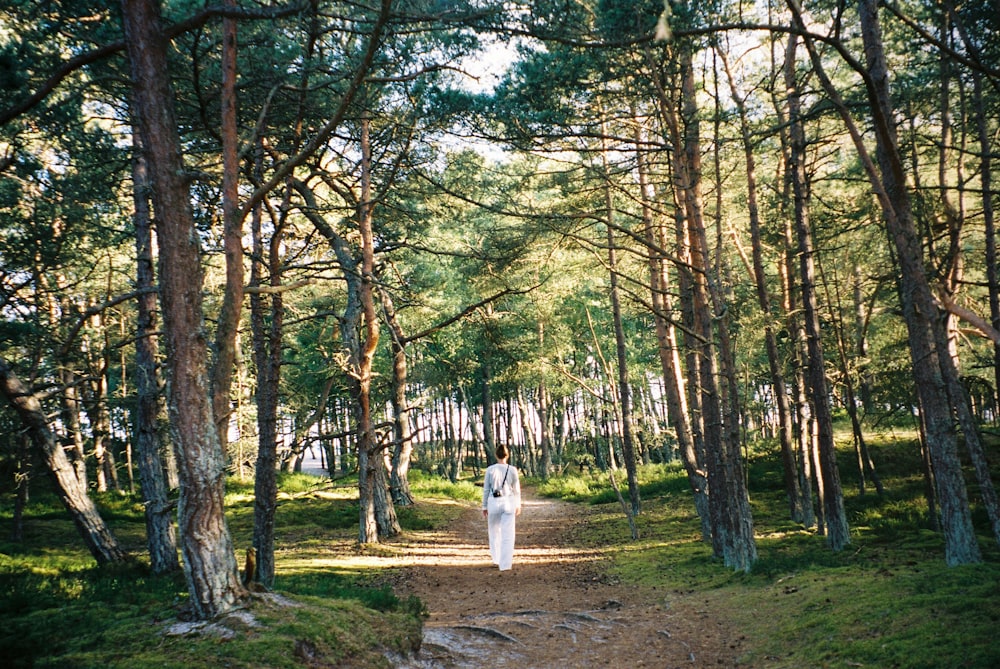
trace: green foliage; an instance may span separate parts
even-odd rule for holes
[[[433,498],[438,497],[473,502],[479,502],[481,498],[481,488],[471,481],[464,479],[452,482],[446,478],[434,475],[418,470],[411,470],[408,476],[412,492],[416,496],[422,498]]]
[[[595,504],[617,503],[617,496],[612,486],[608,473],[592,468],[583,472],[567,473],[540,483],[537,488],[542,495],[578,502],[585,502]],[[640,493],[643,498],[656,497],[680,493],[690,489],[680,464],[643,465],[637,471],[639,481]],[[624,485],[624,472],[619,472],[615,477],[620,487]]]

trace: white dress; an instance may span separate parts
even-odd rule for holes
[[[487,467],[484,479],[482,508],[487,511],[489,547],[491,558],[501,571],[511,569],[515,539],[515,516],[521,505],[519,477],[516,467],[506,464],[498,463]],[[499,496],[494,496],[493,491],[501,491]]]

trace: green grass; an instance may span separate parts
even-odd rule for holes
[[[129,565],[98,569],[54,495],[37,483],[24,519],[24,541],[8,542],[12,519],[9,494],[0,501],[0,649],[0,666],[13,668],[172,667],[191,669],[203,667],[243,667],[249,669],[314,666],[387,667],[382,649],[406,652],[419,646],[424,607],[417,599],[399,600],[382,573],[366,567],[330,568],[330,560],[365,553],[356,544],[359,510],[354,486],[302,475],[282,475],[277,514],[277,591],[297,606],[282,606],[257,598],[250,607],[260,626],[244,628],[235,641],[204,634],[171,636],[165,630],[183,614],[188,597],[183,575],[153,576],[141,557],[145,549],[143,509],[136,497],[111,494],[94,496],[103,516],[126,547],[140,559]],[[238,553],[251,544],[253,520],[253,482],[230,481],[227,488],[227,516]],[[450,520],[456,513],[437,503],[398,510],[404,530],[432,529]],[[442,496],[452,488],[438,484]]]
[[[733,572],[712,558],[711,548],[700,540],[700,525],[691,503],[683,470],[666,467],[639,468],[644,511],[637,519],[641,539],[628,544],[629,527],[606,480],[588,474],[546,484],[545,492],[596,505],[596,515],[576,539],[582,544],[603,549],[610,557],[610,570],[624,585],[643,588],[679,606],[692,601],[742,636],[740,663],[767,668],[862,667],[922,669],[992,669],[1000,666],[1000,647],[995,638],[1000,625],[1000,552],[979,509],[974,511],[984,556],[983,564],[948,568],[945,564],[942,538],[928,529],[919,473],[919,455],[912,443],[885,441],[872,446],[886,486],[886,496],[878,499],[870,485],[867,495],[859,495],[849,450],[844,450],[841,471],[853,543],[837,554],[826,548],[822,537],[787,520],[787,510],[776,452],[766,451],[753,455],[749,464],[751,497],[759,558],[750,573]]]

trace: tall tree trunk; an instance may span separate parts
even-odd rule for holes
[[[275,518],[277,503],[277,431],[282,348],[283,300],[280,288],[282,280],[282,263],[281,246],[283,221],[276,221],[269,244],[265,247],[261,227],[262,212],[258,206],[251,214],[253,249],[250,284],[257,289],[250,296],[252,342],[257,373],[256,395],[258,443],[254,477],[254,521],[253,546],[256,552],[256,573],[244,576],[253,579],[267,587],[273,587],[275,570],[274,546]],[[259,290],[265,282],[275,290],[265,293]],[[283,209],[278,215],[283,217],[287,210]],[[270,314],[270,326],[266,323]]]
[[[1000,331],[1000,277],[998,279],[995,215],[993,204],[991,144],[987,121],[987,113],[983,97],[982,74],[975,70],[972,72],[973,82],[973,100],[980,160],[979,171],[982,194],[982,212],[985,237],[986,273],[989,297],[990,321],[994,330]],[[993,349],[994,372],[995,412],[1000,415],[1000,344],[994,342]]]
[[[747,184],[747,204],[751,235],[753,274],[759,306],[765,318],[764,336],[773,395],[778,413],[778,425],[787,500],[791,519],[801,523],[804,518],[793,434],[792,413],[788,398],[776,337],[771,323],[774,317],[764,268],[762,246],[760,217],[757,196],[757,181],[754,148],[744,98],[739,91],[724,51],[719,51],[740,119],[741,138],[744,154]]]
[[[74,470],[63,449],[50,429],[41,402],[17,377],[6,360],[0,358],[0,393],[12,406],[25,426],[33,443],[44,456],[48,471],[52,478],[61,501],[69,512],[88,549],[100,565],[127,561],[128,556],[99,514],[84,486],[77,478]]]
[[[701,190],[700,132],[696,99],[692,49],[686,45],[681,51],[681,97],[683,132],[678,128],[673,133],[680,135],[675,154],[675,178],[691,255],[694,323],[694,332],[698,335],[699,374],[696,380],[705,430],[706,458],[710,490],[709,503],[713,533],[713,549],[728,567],[748,571],[757,557],[739,442],[735,439],[729,402],[735,402],[728,387],[722,387],[728,377],[727,365],[730,345],[722,311],[721,297],[710,283],[713,279],[704,224]],[[713,321],[719,326],[718,339],[713,327]]]
[[[690,483],[695,493],[694,501],[702,521],[703,538],[712,541],[715,550],[710,486],[702,395],[700,391],[701,359],[699,352],[700,341],[696,329],[694,306],[694,269],[692,263],[692,253],[687,232],[684,191],[687,183],[683,164],[679,156],[683,142],[674,91],[681,87],[676,81],[661,81],[659,77],[653,77],[659,98],[660,114],[671,143],[675,148],[671,155],[670,169],[673,186],[675,260],[677,268],[677,280],[685,355],[684,366],[687,371],[687,383],[679,363],[675,367],[673,382],[667,382],[668,393],[672,393],[675,381],[679,394],[676,405],[684,408],[692,450],[686,452],[682,436],[678,435]],[[669,295],[665,267],[661,264],[657,270],[662,278],[655,281],[663,300],[663,317],[669,312]],[[666,248],[666,235],[662,234],[661,244]],[[675,347],[674,357],[679,361],[679,353]],[[661,336],[660,341],[662,364],[663,340]],[[705,535],[706,523],[709,531]],[[701,502],[705,508],[698,508]]]
[[[828,307],[831,313],[830,319],[834,326],[843,387],[845,396],[844,405],[851,420],[856,454],[859,467],[859,492],[863,497],[866,493],[866,482],[869,478],[875,486],[877,494],[881,497],[884,493],[884,487],[874,465],[864,435],[858,410],[858,404],[852,372],[850,365],[844,325],[842,302],[839,288],[835,299],[830,290],[830,283],[827,279],[820,264],[820,273],[823,279]],[[835,279],[835,286],[839,284]]]
[[[162,443],[163,431],[160,424],[163,416],[157,358],[158,348],[154,261],[152,250],[152,233],[149,206],[149,184],[145,153],[141,145],[141,132],[136,127],[133,131],[133,192],[137,269],[136,287],[141,293],[137,300],[135,445],[141,490],[143,497],[147,536],[152,572],[156,574],[172,572],[180,569],[175,528],[172,519],[173,505],[170,501],[166,469],[161,453],[172,445]]]
[[[218,316],[214,348],[215,359],[211,369],[210,386],[213,410],[219,442],[225,451],[227,445],[231,410],[231,389],[237,350],[236,344],[244,296],[243,235],[243,219],[240,208],[238,186],[239,167],[237,114],[236,110],[237,38],[236,19],[224,16],[223,23],[221,106],[223,240],[225,256],[226,279],[223,300]],[[235,0],[224,0],[227,6],[235,7]]]
[[[648,248],[652,308],[662,373],[667,414],[673,427],[681,458],[693,496],[695,507],[701,521],[702,540],[711,541],[711,527],[708,506],[708,482],[704,462],[699,459],[692,436],[685,397],[685,386],[673,323],[673,306],[670,299],[668,274],[664,258],[667,246],[666,233],[662,224],[658,224],[651,206],[653,195],[650,190],[646,154],[641,148],[645,143],[636,117],[635,137],[637,168],[642,209],[644,237]]]
[[[539,445],[539,452],[538,475],[543,479],[548,479],[552,470],[552,409],[548,389],[544,379],[539,381],[537,389],[538,403],[538,412],[541,431]],[[542,339],[542,327],[540,323],[539,328],[539,338]]]
[[[92,379],[85,387],[87,389],[85,406],[92,437],[93,450],[96,467],[95,475],[96,487],[99,492],[118,490],[118,481],[113,452],[109,449],[110,427],[110,418],[108,410],[108,389],[103,345],[101,357],[91,357],[89,363]],[[99,315],[93,318],[94,329],[99,332],[103,330],[103,320]],[[89,353],[93,353],[92,347]]]
[[[492,391],[492,372],[489,354],[487,351],[482,362],[482,435],[487,454],[488,462],[495,459],[496,431]]]
[[[373,360],[379,337],[379,325],[374,302],[374,264],[373,203],[371,199],[371,150],[369,136],[370,121],[366,116],[362,121],[362,186],[358,208],[358,223],[361,242],[361,261],[358,293],[364,330],[354,366],[357,372],[357,385],[359,405],[359,447],[359,487],[361,492],[363,529],[360,539],[361,543],[377,542],[380,536],[389,537],[399,533],[400,529],[391,501],[387,494],[388,487],[382,449],[375,438],[371,410],[371,385]],[[375,521],[375,535],[371,533],[371,527],[366,525],[371,520]]]
[[[840,551],[851,542],[836,457],[831,408],[825,373],[825,361],[820,330],[815,280],[814,254],[809,216],[809,186],[805,168],[806,137],[800,110],[798,87],[795,74],[795,37],[793,36],[788,50],[785,72],[785,84],[788,91],[790,151],[790,160],[787,167],[792,186],[800,271],[800,285],[807,346],[807,378],[818,431],[819,473],[823,483],[823,501],[827,544],[834,551]]]
[[[225,519],[224,496],[225,464],[209,397],[207,370],[208,347],[204,335],[200,254],[175,117],[173,91],[167,68],[167,41],[162,30],[158,4],[155,0],[122,0],[127,52],[131,63],[135,104],[147,157],[160,252],[160,285],[171,382],[169,405],[178,458],[180,484],[179,521],[185,574],[195,616],[206,620],[237,607],[246,594],[240,582],[232,542]]]
[[[623,327],[618,283],[617,248],[614,232],[614,220],[615,212],[610,171],[608,163],[604,124],[602,119],[602,159],[605,181],[605,202],[607,221],[608,258],[610,277],[610,297],[616,346],[616,361],[618,396],[621,417],[622,453],[627,476],[631,514],[636,516],[641,510],[633,432],[632,399],[629,377],[626,341]]]
[[[947,340],[923,265],[920,241],[915,227],[910,200],[893,124],[893,108],[876,1],[858,0],[861,30],[869,79],[867,89],[875,122],[876,154],[881,182],[877,184],[888,233],[895,247],[900,265],[900,289],[902,308],[907,327],[915,380],[926,427],[928,448],[931,458],[942,518],[942,528],[945,538],[945,560],[950,565],[981,562],[981,555],[972,523],[966,488],[957,454],[957,443],[952,421],[954,404],[962,398],[949,396],[950,356],[941,346]]]

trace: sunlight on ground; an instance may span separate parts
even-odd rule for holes
[[[350,542],[333,542],[326,549],[311,555],[279,560],[278,571],[286,573],[323,570],[342,571],[401,568],[417,566],[474,567],[490,565],[485,521],[479,516],[478,508],[468,522],[458,521],[459,533],[438,530],[408,531],[379,545],[362,547]],[[557,564],[581,563],[600,559],[601,552],[545,544],[546,538],[555,535],[564,518],[551,512],[551,501],[530,499],[523,502],[523,511],[517,522],[517,543],[515,547],[515,560],[520,563]],[[421,504],[458,505],[454,500],[438,499],[424,499]],[[469,536],[480,533],[481,540],[470,541]],[[525,538],[530,533],[536,540]]]

